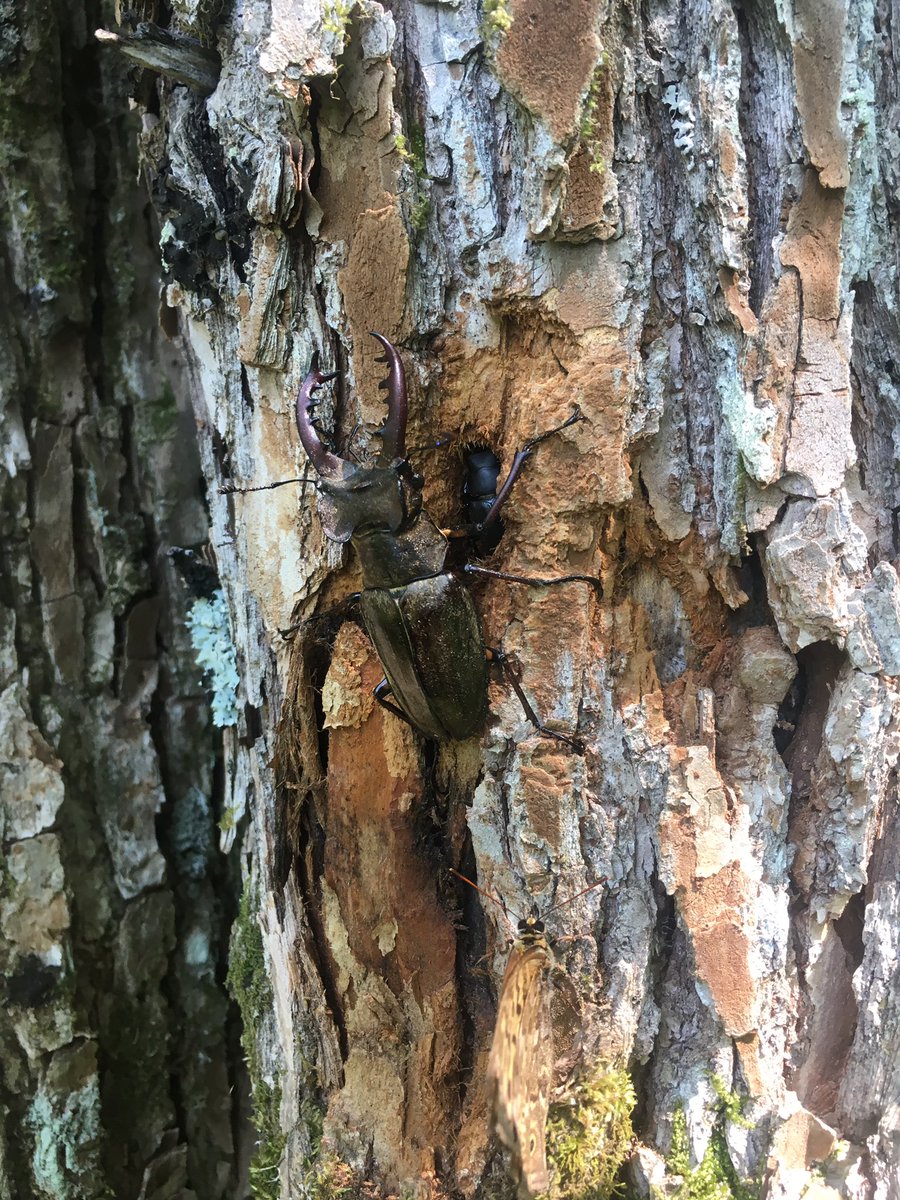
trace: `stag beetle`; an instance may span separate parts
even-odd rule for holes
[[[387,676],[374,691],[380,703],[433,740],[465,739],[479,730],[486,716],[489,659],[503,667],[530,720],[546,735],[580,748],[577,740],[542,726],[500,651],[485,651],[474,603],[462,578],[446,565],[451,538],[467,538],[489,546],[500,524],[500,509],[535,445],[582,417],[577,409],[563,425],[529,441],[517,454],[499,492],[495,492],[500,461],[483,447],[470,448],[467,466],[468,512],[474,519],[460,531],[439,530],[424,509],[421,492],[423,483],[404,456],[408,405],[404,368],[395,347],[381,334],[372,333],[382,346],[389,373],[381,387],[387,389],[388,417],[379,433],[382,445],[373,466],[361,466],[341,458],[322,442],[310,416],[316,390],[336,376],[312,368],[301,386],[295,407],[300,442],[319,476],[320,514],[327,537],[342,543],[351,539],[360,558],[364,588],[358,598],[364,624]],[[543,586],[556,582],[583,581],[600,590],[598,581],[587,575],[572,575],[552,580],[514,576],[466,563],[462,570]]]

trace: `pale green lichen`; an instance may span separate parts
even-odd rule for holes
[[[208,674],[208,683],[212,693],[212,717],[214,725],[222,727],[236,724],[238,718],[237,695],[239,680],[235,648],[231,636],[226,602],[223,591],[217,590],[211,599],[202,598],[195,601],[187,615],[187,624],[197,664]]]
[[[719,393],[721,409],[748,472],[759,484],[766,485],[776,477],[778,468],[775,458],[773,446],[778,415],[775,407],[741,386],[739,372],[736,363],[734,374],[721,382]]]
[[[42,1092],[36,1095],[28,1109],[26,1124],[35,1136],[32,1163],[33,1177],[42,1194],[55,1200],[68,1200],[82,1194],[79,1182],[87,1183],[97,1179],[100,1168],[97,1152],[102,1130],[98,1081],[95,1075],[81,1087],[67,1094],[50,1095]],[[92,1189],[91,1195],[103,1195]]]
[[[630,1149],[633,1136],[631,1114],[636,1102],[634,1087],[628,1070],[599,1065],[590,1077],[577,1083],[570,1091],[564,1103],[552,1107],[547,1130],[547,1160],[553,1169],[553,1183],[549,1194],[550,1200],[604,1200],[617,1194],[617,1177]]]

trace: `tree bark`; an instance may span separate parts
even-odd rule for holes
[[[193,40],[180,79],[219,52],[218,87],[137,80],[145,112],[140,148],[161,230],[167,327],[178,311],[209,504],[210,536],[230,613],[241,682],[225,755],[222,843],[243,846],[244,900],[233,934],[230,979],[241,1008],[259,1137],[250,1182],[261,1196],[512,1196],[508,1165],[489,1135],[483,1079],[509,938],[502,912],[448,875],[456,867],[518,912],[547,911],[598,878],[607,882],[547,920],[582,1026],[559,1097],[585,1121],[551,1137],[552,1195],[604,1195],[590,1162],[620,1170],[635,1193],[742,1195],[740,1180],[765,1180],[766,1196],[900,1196],[896,1082],[898,893],[893,863],[900,659],[900,583],[896,571],[898,45],[900,13],[889,0],[748,0],[663,3],[534,0],[250,3],[221,12],[183,0],[169,33]],[[547,722],[585,741],[581,757],[532,731],[508,687],[493,683],[483,736],[435,747],[371,700],[382,669],[356,625],[312,621],[361,586],[357,561],[326,538],[291,410],[310,361],[341,374],[323,418],[342,450],[364,455],[383,416],[372,328],[399,345],[411,389],[409,452],[438,525],[459,523],[462,443],[487,441],[508,465],[517,447],[580,408],[586,419],[537,448],[505,511],[506,534],[487,566],[523,576],[586,573],[602,579],[602,603],[583,585],[533,590],[490,579],[473,585],[487,644],[515,657],[526,693]],[[61,488],[33,485],[27,595],[39,594],[51,697],[66,645],[50,600],[76,604],[93,559],[40,553],[38,532],[58,522]],[[49,357],[28,429],[35,480],[47,479],[60,432],[90,426],[41,414],[40,397],[65,395]],[[66,767],[39,684],[24,712]],[[635,1088],[634,1145],[609,1115],[628,1108]],[[98,755],[121,728],[103,706]],[[146,869],[140,883],[159,903],[161,875]],[[124,815],[114,805],[100,825],[108,839]],[[118,704],[122,665],[102,682]],[[223,672],[217,712],[233,705]],[[176,1113],[180,1148],[195,1136]]]
[[[183,592],[165,550],[204,542],[207,525],[183,356],[158,330],[158,230],[136,179],[138,119],[128,108],[129,79],[122,63],[102,55],[94,39],[100,6],[24,3],[0,11],[0,227],[3,236],[0,275],[0,797],[4,855],[0,924],[2,1081],[0,1085],[0,1194],[5,1200],[99,1198],[239,1197],[247,1194],[246,1094],[237,1013],[224,988],[229,925],[237,908],[238,870],[218,852],[215,807],[222,767],[205,692],[185,630]]]

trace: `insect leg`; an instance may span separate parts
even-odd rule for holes
[[[361,596],[360,591],[351,594],[328,610],[315,614],[304,620],[279,631],[280,636],[289,640],[299,630],[311,627],[327,621],[334,621],[352,616]]]
[[[501,507],[507,498],[525,463],[537,445],[577,422],[585,419],[578,405],[576,405],[570,417],[560,425],[531,439],[515,454],[511,468],[498,493],[494,502],[484,520],[474,527],[473,534],[479,536],[499,521]]]
[[[527,698],[520,684],[515,671],[507,655],[499,649],[488,649],[486,652],[489,662],[494,663],[499,667],[507,681],[517,696],[529,721],[543,735],[568,745],[578,754],[584,754],[584,744],[579,738],[570,736],[551,729],[542,722]]]
[[[381,706],[401,719],[412,728],[416,728],[403,711],[396,705],[384,697],[393,694],[391,687],[386,678],[383,678],[379,684],[373,689],[373,695],[375,699]]]

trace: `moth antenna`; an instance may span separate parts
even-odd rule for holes
[[[504,901],[497,896],[484,890],[472,881],[451,867],[449,872],[467,884],[484,897],[490,900],[501,908],[507,920],[512,924],[510,916],[510,911]],[[523,920],[516,913],[511,914],[519,921]]]
[[[607,882],[606,876],[589,885],[574,895],[554,905],[541,915],[541,921],[545,920],[547,916],[568,905],[587,893]]]

